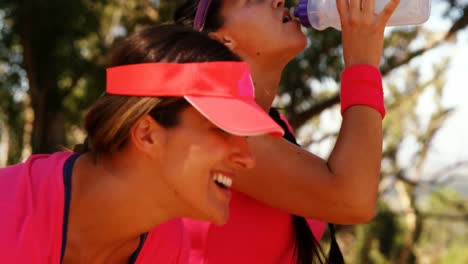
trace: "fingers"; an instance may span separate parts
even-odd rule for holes
[[[364,23],[370,23],[374,24],[379,27],[385,26],[392,15],[398,6],[401,0],[391,0],[387,3],[382,11],[378,14],[374,13],[375,5],[375,0],[336,0],[337,9],[340,16],[341,24],[351,23],[354,24],[358,21],[363,19]]]
[[[348,2],[349,4],[348,0],[336,0],[336,4],[341,21],[343,22],[344,18],[347,17],[349,7]]]
[[[386,4],[386,5],[382,11],[378,16],[378,20],[381,21],[386,24],[389,19],[399,4],[400,2],[400,0],[390,0],[390,2]]]
[[[375,0],[362,0],[362,10],[364,14],[369,15],[374,15]]]
[[[350,13],[354,15],[359,14],[361,11],[361,0],[349,0],[350,9]]]
[[[374,12],[375,0],[336,0],[337,4],[338,11],[342,19],[351,16],[353,20],[357,19],[363,15],[366,16],[370,17],[374,17]]]

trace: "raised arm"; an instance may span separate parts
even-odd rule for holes
[[[382,114],[374,108],[366,105],[355,105],[344,111],[341,129],[328,162],[284,140],[267,137],[257,137],[248,139],[251,149],[257,160],[257,167],[234,180],[234,188],[267,204],[295,214],[341,224],[350,224],[368,221],[373,217],[377,198],[382,150]],[[380,14],[374,14],[374,0],[336,0],[342,23],[342,37],[346,69],[343,75],[348,74],[352,77],[354,86],[369,85],[369,77],[366,72],[365,67],[372,73],[379,75],[376,69],[379,65],[382,51],[385,25],[398,4],[400,0],[391,0]],[[364,69],[356,70],[356,65],[365,65]],[[376,82],[381,83],[380,76]],[[356,87],[357,93],[360,87]]]

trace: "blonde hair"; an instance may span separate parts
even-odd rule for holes
[[[129,138],[131,129],[139,119],[148,114],[164,127],[169,127],[177,125],[180,111],[189,105],[184,99],[176,97],[135,97],[110,95],[106,94],[98,99],[97,101],[85,116],[85,128],[88,134],[87,140],[83,144],[75,146],[75,151],[82,153],[89,152],[97,157],[104,154],[109,154],[119,150],[126,144]]]
[[[136,122],[147,113],[165,128],[177,125],[179,112],[190,104],[183,99],[174,97],[150,97],[120,96],[105,94],[94,104],[85,117],[85,127],[88,137],[84,143],[75,147],[75,151],[80,153],[89,152],[97,156],[112,153],[120,149],[127,143],[131,129]],[[223,61],[240,61],[239,57],[233,53],[223,44],[211,38],[207,34],[195,31],[189,28],[178,25],[162,25],[148,28],[133,35],[124,40],[114,51],[111,56],[112,66],[117,66],[142,63],[157,62],[170,62],[177,63]]]

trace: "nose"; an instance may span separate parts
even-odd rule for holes
[[[272,7],[275,8],[283,8],[285,5],[285,0],[273,0],[272,3]]]
[[[232,136],[231,142],[232,141],[233,150],[230,156],[229,157],[229,162],[237,169],[251,169],[255,167],[255,159],[253,155],[251,154],[247,141],[245,137],[236,136]]]

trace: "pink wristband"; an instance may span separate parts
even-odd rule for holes
[[[384,118],[386,113],[384,103],[384,98],[381,72],[375,67],[370,65],[366,65],[356,65],[348,67],[342,72],[341,79],[341,92],[340,96],[341,102],[341,114],[343,115],[348,108],[355,105],[365,105],[371,107],[380,112],[382,119]]]

